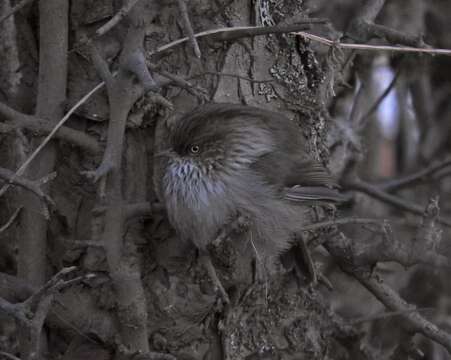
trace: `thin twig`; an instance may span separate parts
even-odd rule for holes
[[[22,208],[23,207],[18,207],[13,214],[9,219],[4,225],[0,227],[0,233],[1,233],[7,230],[12,224],[15,220],[19,214]]]
[[[147,217],[152,215],[152,214],[164,211],[164,206],[160,203],[141,202],[143,203],[139,203],[127,204],[125,207],[125,215],[126,219],[130,219],[138,217]],[[108,207],[102,206],[98,206],[92,210],[93,215],[98,216],[103,215],[106,211]]]
[[[0,168],[0,179],[2,179],[8,184],[13,184],[21,187],[32,192],[37,196],[50,205],[54,205],[54,202],[41,188],[42,185],[52,180],[56,177],[56,171],[49,174],[43,178],[38,180],[30,180],[20,176],[14,176],[14,172],[8,169]]]
[[[451,335],[438,327],[425,318],[416,311],[408,312],[411,310],[411,306],[398,295],[394,290],[384,283],[381,279],[376,276],[369,276],[356,270],[352,275],[385,306],[392,311],[401,312],[405,312],[399,315],[408,325],[407,326],[414,331],[422,334],[426,337],[442,345],[451,355]]]
[[[46,137],[42,142],[19,168],[15,173],[11,180],[12,182],[19,176],[23,175],[26,169],[38,154],[52,138],[55,134],[69,118],[79,107],[83,104],[96,92],[103,87],[105,83],[103,81],[97,85],[90,91],[71,108],[62,119],[58,122],[50,133]],[[0,196],[4,194],[10,186],[7,184],[0,189]]]
[[[129,1],[125,1],[125,3],[121,9],[107,22],[95,31],[94,36],[90,37],[85,36],[78,41],[68,53],[71,53],[84,46],[93,44],[93,40],[104,35],[117,25],[132,9],[139,0],[131,0]]]
[[[275,82],[275,79],[261,80],[257,80],[253,79],[243,76],[235,74],[228,73],[216,72],[207,71],[200,74],[197,74],[190,77],[190,79],[195,79],[193,78],[201,77],[207,75],[211,75],[221,77],[221,76],[226,77],[231,77],[247,81],[258,84],[261,83],[268,83]]]
[[[422,48],[382,45],[355,44],[347,43],[343,43],[335,41],[330,40],[326,38],[305,32],[301,31],[302,32],[296,32],[295,34],[314,41],[321,43],[330,47],[335,47],[345,49],[351,49],[367,51],[390,51],[394,52],[417,53],[424,53],[434,55],[440,55],[451,56],[451,49],[431,48]]]
[[[29,3],[30,3],[34,0],[22,0],[21,2],[17,4],[13,7],[5,14],[0,18],[0,24],[14,14],[24,7],[26,5]]]
[[[36,116],[25,114],[15,110],[4,103],[0,102],[0,114],[5,118],[1,120],[10,121],[12,129],[19,128],[24,128],[39,134],[48,134],[53,130],[54,124],[47,120],[45,120]],[[83,148],[90,153],[98,153],[101,149],[97,140],[93,137],[88,135],[81,131],[62,126],[54,137]]]
[[[301,229],[302,232],[318,230],[319,229],[329,227],[341,225],[355,224],[366,225],[371,224],[383,226],[387,221],[386,219],[362,218],[357,218],[351,217],[353,218],[344,218],[325,221],[307,225],[303,226]]]
[[[381,314],[377,314],[370,316],[366,316],[348,320],[348,322],[352,325],[356,325],[360,323],[372,321],[385,319],[387,318],[414,312],[422,312],[433,311],[436,309],[432,308],[416,308],[412,309],[408,309],[404,310],[396,311],[385,312]]]
[[[418,215],[422,216],[424,213],[424,209],[423,207],[396,196],[387,193],[375,186],[360,180],[355,180],[343,183],[343,187],[349,190],[353,190],[365,193],[366,194],[383,202],[412,213]],[[437,221],[446,226],[451,227],[451,221],[442,217],[438,217]]]
[[[426,337],[444,346],[449,353],[451,353],[451,335],[439,328],[421,315],[418,310],[410,312],[412,306],[400,297],[398,293],[389,286],[385,284],[379,275],[374,272],[372,268],[373,264],[365,261],[365,252],[355,248],[354,242],[341,233],[338,236],[330,237],[325,244],[326,249],[335,259],[344,272],[354,277],[390,311],[403,312],[399,314],[401,325],[410,332],[415,332],[423,334]]]
[[[107,62],[102,56],[99,52],[95,44],[91,43],[86,46],[88,50],[90,58],[96,70],[100,77],[105,83],[107,87],[112,86],[113,76],[110,70]]]
[[[187,6],[185,0],[177,0],[180,11],[181,12],[184,25],[188,34],[188,36],[193,47],[194,52],[197,58],[201,58],[201,52],[197,41],[195,36],[191,22],[189,16]]]
[[[253,26],[231,27],[222,28],[209,30],[194,34],[195,38],[208,37],[212,37],[222,41],[235,39],[245,37],[249,37],[272,34],[275,33],[294,33],[298,30],[295,30],[296,27],[305,27],[311,24],[323,24],[329,22],[324,19],[308,19],[303,22],[299,22],[295,25],[275,26]],[[162,46],[151,52],[147,55],[154,55],[168,50],[174,47],[189,41],[188,36],[183,38],[179,39]]]
[[[357,14],[356,19],[360,21],[363,21],[370,22],[374,21],[384,6],[385,4],[385,0],[368,0],[362,5]]]
[[[384,100],[390,93],[394,87],[401,73],[401,70],[399,69],[387,87],[374,103],[363,116],[359,119],[358,124],[359,131],[362,131],[366,126],[372,114],[378,109],[380,105]]]
[[[7,359],[12,360],[21,360],[21,359],[11,354],[6,352],[0,351],[0,356],[2,356]]]
[[[431,176],[435,173],[451,165],[451,156],[448,156],[443,160],[437,163],[434,163],[429,166],[414,173],[403,177],[402,178],[390,180],[382,184],[378,185],[378,188],[384,191],[389,192],[393,192],[409,186],[413,185],[426,179]]]
[[[106,23],[98,29],[97,29],[95,33],[95,37],[99,37],[104,35],[120,22],[132,9],[134,6],[139,0],[128,0],[130,1],[125,1],[125,3],[121,9]]]

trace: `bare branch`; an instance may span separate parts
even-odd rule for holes
[[[13,127],[20,128],[24,128],[38,133],[49,134],[54,129],[54,125],[48,121],[34,116],[25,114],[17,111],[5,104],[0,102],[0,114],[4,116],[6,120],[8,120],[12,123]],[[96,139],[82,132],[63,126],[61,126],[54,136],[54,137],[68,142],[77,146],[79,146],[91,153],[98,153],[101,149]]]
[[[422,216],[425,210],[420,206],[414,203],[412,203],[399,197],[389,194],[380,189],[376,186],[372,185],[361,180],[355,179],[357,180],[347,180],[342,184],[345,189],[358,191],[366,194],[383,202],[391,205],[408,212],[418,215]],[[438,221],[442,224],[451,227],[451,220],[440,217],[439,216]]]
[[[418,311],[412,311],[412,306],[405,301],[391,288],[382,281],[380,277],[366,273],[356,271],[351,274],[366,288],[382,303],[391,311],[403,312],[399,316],[408,328],[409,331],[414,331],[422,334],[426,337],[442,345],[451,355],[451,335],[440,329],[434,324],[420,315]]]
[[[43,178],[38,180],[30,180],[23,177],[19,176],[14,177],[14,172],[10,170],[4,168],[0,168],[0,178],[4,180],[9,184],[14,184],[19,186],[32,192],[46,203],[54,206],[55,204],[53,200],[41,189],[41,185],[42,185],[52,180],[56,177],[56,171],[49,174]]]
[[[23,175],[23,174],[27,168],[37,155],[53,137],[74,112],[96,92],[103,87],[104,83],[100,83],[89,92],[72,107],[60,121],[56,124],[52,130],[37,148],[33,152],[23,164],[19,168],[15,173],[12,182],[15,178],[15,177]],[[0,196],[8,189],[9,185],[4,185],[0,190]]]
[[[207,71],[200,74],[197,74],[190,77],[190,79],[193,78],[201,77],[207,75],[211,75],[221,77],[221,76],[226,77],[231,77],[242,80],[249,81],[249,82],[258,84],[263,83],[272,83],[276,81],[275,79],[261,80],[251,79],[251,78],[235,74],[228,73],[216,72]]]
[[[29,327],[35,326],[34,321],[34,317],[38,311],[43,311],[39,308],[44,304],[46,309],[45,317],[48,311],[48,308],[51,304],[51,298],[55,292],[59,291],[64,288],[80,282],[81,281],[94,275],[81,276],[68,281],[64,281],[63,277],[77,269],[74,267],[70,267],[68,268],[64,268],[50,279],[46,284],[32,294],[25,301],[16,304],[12,304],[0,297],[0,309],[6,312],[18,320],[25,325]],[[44,318],[40,321],[40,326],[42,326]],[[50,303],[48,301],[50,297]]]
[[[0,234],[8,229],[13,223],[19,214],[22,208],[23,207],[18,207],[13,214],[5,224],[0,227]]]
[[[187,80],[176,75],[163,70],[156,70],[154,71],[169,79],[174,84],[179,87],[184,89],[190,93],[197,97],[199,97],[206,101],[208,95],[206,91],[206,90],[200,88],[193,85]],[[195,78],[194,76],[190,78]]]
[[[193,35],[197,38],[207,37],[215,41],[228,41],[246,37],[250,37],[281,33],[290,33],[304,30],[313,24],[323,24],[328,23],[328,20],[311,18],[313,19],[307,19],[296,24],[292,25],[270,26],[259,26],[231,27],[208,30]],[[152,55],[163,52],[188,41],[189,37],[184,37],[160,47],[153,51],[148,54]]]
[[[34,0],[23,0],[17,4],[13,7],[5,14],[1,17],[0,18],[0,24],[14,14],[19,11],[25,6],[33,1]]]
[[[358,131],[361,131],[366,128],[366,127],[371,116],[378,109],[380,105],[393,89],[401,73],[401,70],[398,70],[388,86],[387,87],[374,103],[363,116],[359,119],[358,124]]]
[[[368,0],[361,8],[358,13],[356,17],[358,19],[361,21],[365,21],[369,22],[370,21],[374,21],[384,6],[385,4],[385,0]]]
[[[362,263],[360,259],[361,252],[353,247],[352,241],[344,236],[343,234],[339,234],[339,236],[331,237],[325,244],[326,249],[338,262],[342,270],[355,278],[383,304],[391,311],[403,312],[399,315],[403,326],[409,332],[414,331],[422,334],[428,338],[442,345],[451,353],[451,335],[440,329],[435,325],[420,315],[414,308],[400,297],[394,290],[384,283],[382,279],[372,271],[372,264]]]
[[[189,17],[187,6],[185,0],[177,0],[180,11],[181,12],[184,25],[188,34],[188,36],[193,47],[194,52],[197,58],[201,58],[201,52],[198,43],[194,34],[193,28]]]
[[[341,225],[355,224],[364,225],[372,224],[382,226],[389,220],[385,219],[362,218],[350,217],[352,218],[343,218],[330,220],[311,224],[303,226],[301,230],[304,232],[317,230],[323,228],[331,227]]]
[[[413,312],[425,312],[434,311],[437,309],[431,308],[414,308],[416,309],[412,309],[401,311],[395,311],[385,312],[383,313],[370,316],[365,316],[354,319],[349,320],[349,323],[354,325],[356,324],[378,320],[384,319]]]
[[[104,35],[108,32],[120,22],[132,9],[139,0],[131,0],[129,1],[125,1],[123,6],[119,10],[110,20],[98,29],[97,29],[95,33],[95,37],[99,37]]]
[[[153,78],[147,66],[145,57],[142,48],[131,49],[128,53],[121,55],[121,64],[124,69],[131,72],[138,78],[141,83],[143,87],[145,92],[150,91],[158,91],[159,87]]]
[[[434,55],[440,55],[451,56],[451,49],[429,48],[422,48],[381,45],[356,44],[350,43],[344,43],[333,41],[323,37],[315,35],[305,32],[296,32],[296,34],[308,39],[321,43],[330,47],[334,47],[344,49],[350,49],[366,51],[379,51],[377,52],[386,51],[392,52],[413,53],[422,53]]]
[[[6,358],[6,359],[13,360],[21,360],[21,359],[11,354],[1,351],[0,352],[0,356],[2,356]]]
[[[106,61],[101,55],[98,50],[96,46],[92,43],[86,45],[92,62],[93,62],[94,66],[102,80],[104,81],[107,87],[112,86],[113,76],[109,69],[108,63]]]
[[[105,154],[105,155],[100,165],[94,170],[86,171],[82,171],[81,174],[85,176],[89,179],[94,183],[97,183],[100,179],[105,177],[108,174],[114,169],[114,165],[108,154]]]
[[[435,173],[451,165],[451,156],[448,156],[443,160],[432,164],[412,174],[403,177],[398,179],[390,180],[378,185],[378,188],[384,191],[389,192],[394,192],[407,187],[412,186],[416,184],[421,182],[426,181],[432,177]]]
[[[394,29],[392,29],[383,25],[376,24],[369,22],[371,23],[362,23],[361,26],[363,26],[368,34],[381,38],[392,44],[400,44],[409,46],[414,47],[418,47],[422,48],[426,45],[423,40],[421,36],[410,35]]]

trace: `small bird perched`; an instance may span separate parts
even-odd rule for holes
[[[249,106],[222,103],[202,106],[180,118],[170,130],[163,149],[156,154],[155,178],[157,194],[165,205],[170,222],[182,238],[191,240],[205,256],[211,277],[226,298],[225,292],[217,278],[208,256],[207,245],[214,240],[220,230],[237,214],[245,216],[249,222],[246,234],[265,266],[271,263],[282,253],[293,245],[293,236],[303,225],[299,204],[320,200],[327,201],[341,201],[342,197],[333,187],[334,183],[325,168],[307,154],[299,127],[292,121],[278,113]]]

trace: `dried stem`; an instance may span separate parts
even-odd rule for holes
[[[334,47],[344,49],[351,49],[365,51],[379,51],[377,52],[386,51],[392,52],[413,53],[422,53],[434,55],[440,55],[451,56],[451,49],[427,48],[420,48],[401,46],[377,45],[360,44],[344,43],[333,41],[323,37],[305,32],[296,32],[296,34],[308,39],[321,43],[330,47]]]

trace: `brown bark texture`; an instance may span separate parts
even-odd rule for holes
[[[288,359],[451,359],[451,290],[447,276],[451,266],[449,239],[451,233],[450,74],[451,24],[448,18],[451,8],[447,2],[410,0],[316,0],[189,0],[5,0],[0,3],[0,359],[178,359],[229,360]],[[211,102],[244,104],[281,112],[299,125],[310,155],[330,171],[347,200],[338,205],[308,204],[299,215],[305,225],[294,248],[305,253],[306,270],[280,266],[272,275],[257,280],[254,250],[245,251],[233,241],[232,220],[228,218],[210,250],[212,263],[231,301],[226,305],[193,244],[184,242],[171,226],[154,188],[154,154],[160,150],[174,121],[197,106]]]

